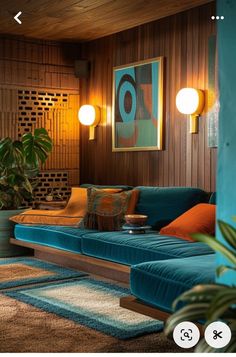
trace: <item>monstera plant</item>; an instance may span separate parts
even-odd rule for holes
[[[12,216],[21,213],[32,200],[33,198],[33,190],[37,185],[38,181],[37,178],[39,171],[40,165],[44,163],[52,149],[52,141],[45,129],[41,128],[39,129],[35,129],[34,133],[25,133],[22,137],[21,141],[18,140],[14,141],[9,138],[4,138],[0,140],[0,257],[15,256],[15,255],[24,254],[24,252],[17,247],[15,247],[8,242],[13,233],[13,224],[8,220]]]
[[[218,283],[205,285],[199,285],[184,293],[180,297],[175,300],[173,305],[174,309],[180,302],[184,303],[184,306],[175,312],[167,321],[165,329],[166,335],[170,335],[174,331],[175,326],[184,321],[204,321],[204,325],[206,326],[214,321],[220,320],[224,322],[230,327],[232,334],[231,340],[229,344],[223,348],[217,350],[211,347],[202,339],[194,352],[236,352],[236,278],[235,280],[235,284],[231,286],[219,284]],[[220,253],[228,260],[229,264],[226,266],[221,265],[217,268],[216,273],[219,276],[228,271],[232,271],[236,273],[236,229],[232,226],[222,221],[218,221],[219,228],[226,243],[226,245],[218,241],[213,237],[201,234],[194,234],[193,238],[201,242],[208,244],[211,248]]]
[[[0,140],[0,210],[14,210],[19,208],[24,205],[24,203],[32,200],[33,190],[37,182],[37,178],[40,164],[45,162],[52,149],[52,141],[45,129],[41,128],[39,129],[35,129],[34,133],[27,133],[23,135],[21,141],[14,141],[9,138],[4,138]]]

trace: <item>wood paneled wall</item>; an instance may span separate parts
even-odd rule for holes
[[[40,189],[37,190],[38,198],[43,198],[50,187],[58,188],[65,198],[69,193],[70,185],[79,185],[79,151],[80,147],[79,136],[79,125],[77,117],[79,105],[79,81],[74,74],[74,60],[78,58],[78,45],[62,44],[54,42],[31,40],[5,36],[0,38],[0,138],[8,136],[14,139],[20,138],[24,132],[31,131],[38,127],[45,127],[54,141],[54,148],[48,160],[42,169]]]
[[[192,86],[207,91],[208,85],[208,37],[215,33],[215,24],[211,19],[211,15],[215,13],[215,2],[172,16],[97,40],[82,44],[82,57],[91,61],[91,72],[89,80],[81,80],[81,104],[86,102],[99,105],[102,109],[102,122],[97,129],[97,140],[88,142],[88,131],[86,127],[81,128],[81,182],[91,182],[99,184],[118,184],[176,186],[193,186],[202,188],[208,191],[215,191],[216,163],[216,149],[209,149],[207,143],[207,128],[206,115],[202,116],[199,122],[199,134],[193,135],[189,134],[189,124],[187,119],[177,111],[175,103],[176,94],[181,87]],[[150,58],[157,56],[165,56],[164,83],[164,143],[165,147],[164,151],[142,152],[112,152],[111,124],[112,102],[112,67]]]

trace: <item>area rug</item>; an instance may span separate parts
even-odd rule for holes
[[[145,335],[130,339],[122,340],[116,338],[102,333],[98,331],[52,313],[49,313],[33,306],[0,294],[0,353],[57,353],[67,353],[67,357],[69,353],[106,353],[110,352],[123,354],[136,352],[143,353],[151,352],[155,353],[192,352],[187,349],[181,349],[176,345],[172,339],[166,338],[163,332],[159,332]]]
[[[119,298],[131,294],[128,289],[107,282],[86,278],[78,280],[69,282],[63,282],[39,287],[23,288],[13,291],[6,291],[4,294],[20,301],[30,304],[47,312],[53,313],[57,315],[73,321],[119,339],[126,339],[162,330],[163,326],[162,322],[131,311],[124,309],[119,306]]]
[[[19,286],[38,283],[42,283],[61,280],[82,277],[88,274],[84,273],[70,269],[65,268],[57,265],[45,262],[32,258],[5,258],[0,260],[0,289],[13,288]]]

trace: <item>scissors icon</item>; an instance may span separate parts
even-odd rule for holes
[[[221,333],[222,335],[222,331],[217,332],[219,331],[215,330],[213,330],[213,335],[214,333],[213,339],[216,340],[218,339],[216,338],[222,338]]]

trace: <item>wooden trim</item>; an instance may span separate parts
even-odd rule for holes
[[[14,238],[10,238],[10,243],[15,245],[29,248],[34,249],[36,258],[44,260],[53,262],[65,266],[82,270],[89,273],[95,274],[123,282],[129,283],[130,267],[128,266],[101,259],[66,251],[37,244],[29,242],[17,240]]]
[[[164,322],[171,316],[171,314],[160,310],[149,305],[143,302],[131,295],[124,297],[120,298],[120,306],[127,309],[153,318]],[[203,336],[204,334],[203,325],[199,324],[201,323],[195,323],[198,327],[200,331],[200,335]]]
[[[166,321],[170,314],[157,309],[151,306],[147,305],[136,298],[134,296],[130,295],[125,297],[120,298],[120,306],[129,310],[157,319],[162,321]]]

